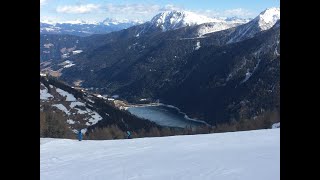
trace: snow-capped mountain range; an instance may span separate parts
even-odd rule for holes
[[[41,70],[45,68],[55,73],[59,71],[61,79],[71,84],[79,80],[83,81],[82,87],[86,88],[91,87],[98,89],[99,94],[117,94],[130,101],[137,102],[142,98],[157,98],[177,107],[184,107],[182,111],[208,121],[215,124],[215,118],[222,122],[238,115],[243,106],[248,107],[255,107],[248,110],[248,118],[257,115],[261,112],[260,109],[279,107],[279,91],[280,33],[280,17],[278,8],[271,8],[264,11],[249,22],[219,31],[220,26],[224,21],[209,22],[198,25],[192,25],[182,13],[171,14],[167,13],[168,17],[157,16],[167,20],[167,24],[157,20],[151,21],[116,32],[90,37],[81,38],[62,35],[58,36],[42,35],[40,39],[40,61],[50,65],[41,66]],[[60,68],[59,64],[66,60],[70,63]],[[216,107],[216,112],[206,107]],[[160,24],[167,27],[164,32]],[[263,103],[262,99],[273,99]],[[205,102],[201,100],[211,98],[212,99]],[[205,91],[199,90],[202,86]],[[72,51],[80,52],[80,53],[76,54]],[[232,95],[232,99],[226,98]],[[269,27],[273,24],[273,29]],[[171,30],[169,28],[179,28]],[[243,94],[237,92],[247,92]],[[198,104],[196,108],[193,104]]]
[[[117,31],[141,24],[143,25],[142,31],[137,34],[137,36],[147,32],[152,32],[156,30],[159,30],[163,32],[177,29],[189,26],[204,25],[199,28],[198,36],[200,37],[206,34],[227,29],[245,24],[240,30],[234,33],[234,37],[228,43],[237,42],[254,36],[258,32],[266,30],[272,27],[280,18],[280,8],[268,8],[255,18],[253,19],[245,19],[236,17],[220,18],[222,17],[211,18],[188,11],[178,11],[176,10],[163,12],[156,15],[149,21],[145,22],[134,20],[136,21],[124,20],[118,20],[107,18],[100,22],[88,22],[80,20],[61,22],[54,22],[43,19],[40,22],[40,33],[47,34],[68,34],[82,36],[86,36],[94,34],[102,34]]]
[[[40,33],[47,34],[66,34],[82,36],[86,36],[94,34],[102,34],[120,30],[128,28],[132,26],[137,25],[142,23],[144,22],[138,21],[120,20],[110,19],[112,18],[108,18],[100,22],[88,22],[81,20],[70,21],[60,22],[54,22],[46,20],[41,20],[40,23]]]
[[[262,12],[255,18],[249,22],[243,25],[238,27],[231,37],[231,38],[228,42],[228,43],[232,43],[241,41],[245,39],[253,37],[256,33],[267,30],[274,26],[280,18],[280,8],[269,8]]]
[[[200,24],[211,22],[221,22],[224,20],[212,18],[205,17],[207,16],[198,15],[194,13],[186,11],[168,11],[159,14],[153,17],[150,22],[152,26],[161,28],[162,31],[172,30],[187,26],[199,25]]]
[[[159,31],[164,32],[179,29],[184,27],[188,27],[200,25],[204,25],[199,28],[197,36],[201,37],[206,34],[227,29],[233,27],[246,23],[250,20],[248,19],[244,19],[235,17],[229,18],[211,18],[191,12],[187,11],[179,11],[173,10],[175,11],[168,11],[160,13],[155,16],[149,21],[145,23],[142,31],[137,34],[137,36],[148,32],[152,32],[156,30],[161,30]]]
[[[254,19],[254,22],[257,22],[261,30],[266,30],[271,28],[280,18],[280,8],[269,8],[264,11],[258,16]]]
[[[87,36],[93,34],[97,34],[108,33],[113,31],[117,31],[128,28],[132,26],[141,24],[145,24],[142,33],[148,31],[152,31],[156,29],[160,29],[163,32],[177,29],[188,26],[194,26],[202,24],[209,23],[199,34],[200,36],[204,34],[222,30],[246,23],[250,20],[236,17],[226,18],[211,18],[191,12],[187,11],[180,11],[174,10],[160,13],[156,15],[149,21],[144,23],[144,22],[136,20],[135,21],[125,20],[118,20],[107,18],[100,22],[88,22],[81,20],[70,21],[62,22],[56,22],[45,20],[40,20],[40,33],[51,34],[69,34],[74,35]]]

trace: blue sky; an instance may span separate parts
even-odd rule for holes
[[[280,0],[160,0],[85,0],[40,0],[40,14],[41,20],[48,20],[56,22],[72,21],[76,20],[93,21],[99,22],[107,18],[111,18],[121,20],[125,19],[145,21],[149,20],[158,13],[169,10],[185,10],[190,11],[210,17],[229,17],[236,16],[244,18],[252,18],[258,15],[262,11],[270,7],[280,7]]]

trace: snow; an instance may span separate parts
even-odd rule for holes
[[[69,124],[75,124],[75,121],[71,120],[73,119],[68,119],[67,122]]]
[[[46,28],[42,28],[45,30],[49,32],[55,31],[56,29],[57,28],[52,28],[48,27]]]
[[[64,59],[69,57],[68,54],[69,53],[64,53],[66,54],[62,54],[61,57]]]
[[[89,179],[102,180],[106,179],[119,180],[129,179],[134,180],[161,180],[165,179],[184,180],[236,180],[280,180],[280,129],[273,129],[225,133],[200,135],[178,136],[154,138],[145,138],[125,140],[83,140],[83,141],[64,139],[46,139],[40,138],[40,179],[50,180],[63,179],[74,180]]]
[[[92,103],[96,103],[94,101],[88,98],[87,100]]]
[[[244,80],[240,82],[242,83],[239,84],[241,84],[247,81],[253,74],[259,66],[259,65],[261,61],[261,59],[258,59],[258,61],[251,74],[249,71],[249,69],[248,69]]]
[[[232,17],[228,17],[224,19],[226,22],[237,23],[241,23],[241,24],[249,22],[251,19],[250,18],[246,19],[244,18],[240,18],[236,16]]]
[[[247,81],[252,75],[253,74],[249,72],[249,68],[245,76],[245,78],[242,82],[241,80],[241,84]]]
[[[275,122],[272,126],[272,129],[279,128],[280,128],[280,122],[276,123]]]
[[[67,64],[69,65],[65,65],[64,68],[68,68],[74,66],[76,64]]]
[[[269,8],[264,11],[257,17],[259,21],[259,26],[262,30],[266,30],[270,28],[274,25],[276,24],[276,23],[280,18],[280,8]]]
[[[76,65],[72,63],[74,62],[67,60],[65,61],[59,65],[63,65],[63,68],[68,68],[73,66]]]
[[[72,55],[78,54],[84,51],[82,50],[75,50],[71,52],[74,54]]]
[[[70,115],[70,113],[66,107],[62,104],[53,104],[52,106],[56,107],[60,110],[64,112],[65,114]]]
[[[87,132],[87,128],[83,128],[85,129],[81,129],[81,133],[84,134]]]
[[[103,119],[98,113],[94,111],[95,112],[91,113],[91,118],[87,120],[92,123],[90,124],[93,125],[97,123],[99,121]]]
[[[116,98],[115,99],[119,98],[119,95],[113,95],[112,98]]]
[[[54,141],[55,141],[59,139],[51,138],[40,138],[40,145]]]
[[[280,55],[279,51],[278,53],[277,46],[274,51],[274,55],[279,56],[280,56]]]
[[[200,42],[199,41],[196,43],[195,50],[198,50],[201,46],[200,47]]]
[[[78,108],[73,108],[75,109],[79,112],[76,113],[81,114],[87,114],[85,113],[91,112],[91,110],[87,108],[85,109],[87,110],[82,110]]]
[[[66,101],[76,101],[76,98],[71,94],[59,88],[56,89],[56,90],[61,96],[66,97]]]
[[[192,26],[210,22],[222,22],[222,20],[211,18],[201,15],[196,14],[192,12],[186,11],[179,11],[173,10],[175,11],[168,11],[160,13],[153,17],[150,22],[151,22],[151,26],[158,27],[160,27],[162,31],[165,31],[172,30],[187,26]]]
[[[227,29],[243,24],[243,23],[226,22],[213,22],[211,23],[207,23],[200,26],[198,30],[198,37],[202,37],[204,35],[215,32],[220,31]]]
[[[73,108],[76,106],[85,106],[85,104],[81,102],[75,101],[77,102],[71,102],[70,107]]]
[[[46,48],[50,48],[51,46],[55,46],[53,45],[55,44],[49,43],[42,45]]]
[[[273,27],[280,19],[280,8],[269,8],[262,12],[255,18],[249,22],[241,26],[237,27],[235,31],[227,43],[233,43],[241,41],[245,39],[253,37],[256,34],[262,31],[268,30],[269,29]]]
[[[48,94],[48,90],[45,86],[45,89],[41,90],[40,88],[40,100],[48,100],[48,98],[53,98],[53,94],[52,96],[49,92]]]

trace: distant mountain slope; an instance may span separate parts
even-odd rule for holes
[[[220,47],[203,47],[193,53],[188,59],[186,65],[181,68],[174,80],[172,88],[160,95],[167,102],[181,108],[183,112],[188,112],[196,117],[205,119],[213,124],[219,122],[235,119],[240,119],[253,117],[266,110],[272,110],[276,109],[280,111],[280,27],[273,28],[258,35],[254,38]]]
[[[154,123],[137,117],[132,115],[128,112],[120,110],[113,105],[113,100],[108,98],[86,92],[82,89],[77,89],[64,84],[50,77],[40,77],[40,113],[48,113],[57,112],[61,115],[59,121],[66,123],[69,129],[76,133],[81,128],[84,134],[88,130],[98,127],[103,127],[115,125],[123,131],[145,129],[149,129],[152,127],[159,127]],[[42,136],[46,136],[45,132]]]
[[[227,20],[219,18],[211,18],[201,15],[196,14],[192,12],[186,11],[178,11],[168,11],[160,13],[155,16],[149,21],[143,24],[141,31],[137,32],[136,37],[146,34],[157,32],[163,32],[170,31],[178,29],[185,27],[191,27],[203,24],[208,24],[200,27],[198,31],[198,36],[201,36],[207,33],[219,31],[233,27],[247,22],[247,20],[237,18],[233,19],[227,19]]]
[[[120,25],[122,23],[117,23],[109,20],[96,24],[87,24],[83,23],[71,24],[59,24],[51,25],[42,23],[42,29],[48,29],[48,32],[51,28],[53,33],[43,33],[40,34],[40,61],[57,60],[64,59],[71,56],[73,50],[78,49],[83,51],[87,49],[94,50],[92,49],[101,48],[107,44],[120,43],[127,43],[133,39],[137,39],[156,36],[160,33],[174,30],[185,29],[176,33],[172,34],[172,37],[166,37],[169,38],[188,38],[203,37],[207,34],[231,28],[246,23],[248,20],[236,18],[224,20],[222,19],[216,19],[210,18],[185,11],[169,11],[158,14],[149,21],[142,24],[137,23],[131,27],[115,30],[114,32],[102,35],[93,35],[89,37],[84,37],[72,36],[80,34],[64,32],[63,34],[64,27],[73,28],[82,28],[90,30],[94,27],[96,28],[107,25],[114,24]],[[55,29],[59,30],[59,33],[54,33]]]
[[[267,30],[274,26],[280,18],[280,8],[269,8],[262,12],[255,18],[248,23],[240,26],[237,28],[235,32],[233,32],[228,43],[232,43],[241,41],[245,39],[252,38],[256,33]]]
[[[81,39],[75,49],[83,52],[73,55],[74,48],[69,51],[66,58],[59,58],[51,60],[44,60],[40,69],[52,72],[68,83],[73,84],[80,81],[83,88],[93,88],[104,94],[117,94],[121,97],[131,102],[136,102],[140,99],[145,98],[162,101],[166,103],[175,105],[191,116],[206,120],[211,123],[223,122],[241,118],[253,118],[258,114],[267,110],[279,109],[280,41],[280,22],[277,11],[266,10],[248,23],[212,32],[217,22],[175,28],[172,24],[164,24],[174,29],[164,31],[158,27],[151,30],[144,29],[150,22],[116,32],[103,35],[95,35]],[[245,27],[258,27],[261,19],[266,23],[260,28],[255,28],[248,34],[241,30]],[[48,41],[40,46],[46,47],[54,38],[47,35]],[[231,38],[239,40],[230,43]],[[61,46],[64,51],[70,47]],[[273,17],[269,22],[266,17]],[[241,32],[245,33],[240,36],[236,36]]]
[[[111,19],[108,18],[103,21],[98,23],[77,22],[53,23],[44,22],[40,22],[40,34],[64,34],[82,36],[88,36],[94,34],[104,34],[125,29],[138,24],[140,24],[143,22],[133,21],[118,21]]]

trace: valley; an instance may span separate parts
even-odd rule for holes
[[[104,34],[96,34],[89,36],[81,36],[61,34],[40,34],[40,66],[41,72],[57,78],[72,87],[94,94],[100,99],[108,101],[120,110],[126,110],[141,118],[145,118],[158,123],[157,125],[181,127],[188,125],[195,125],[199,122],[188,122],[194,119],[204,121],[206,125],[213,126],[243,120],[251,120],[269,113],[279,114],[280,108],[280,8],[268,8],[252,20],[227,20],[201,17],[193,13],[174,11],[161,13],[153,17],[150,21],[124,29]],[[168,111],[158,104],[175,106],[180,110],[172,114],[174,108]],[[280,121],[279,116],[269,122]],[[197,19],[204,19],[203,23]],[[171,118],[170,122],[165,121]]]
[[[74,179],[117,180],[161,180],[165,179],[184,180],[280,180],[280,46],[280,6],[279,1],[182,1],[145,1],[139,0],[129,1],[119,0],[115,1],[75,0],[62,1],[40,0],[40,178],[46,180]]]

